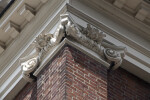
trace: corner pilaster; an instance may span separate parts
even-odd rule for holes
[[[60,24],[56,30],[55,33],[51,34],[50,33],[44,34],[39,35],[35,40],[33,44],[34,44],[35,48],[35,52],[24,58],[22,58],[21,62],[22,72],[25,79],[27,79],[27,81],[32,82],[34,79],[31,77],[35,71],[40,65],[41,61],[42,63],[43,58],[47,52],[62,42],[64,38],[69,38],[73,40],[91,50],[94,52],[101,58],[112,66],[109,66],[113,69],[117,69],[120,66],[125,55],[126,49],[125,47],[116,46],[111,44],[104,41],[103,41],[106,36],[103,31],[100,30],[89,24],[88,23],[86,28],[80,26],[75,23],[73,19],[68,15],[70,14],[62,14],[64,15],[60,15]]]

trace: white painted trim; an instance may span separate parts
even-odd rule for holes
[[[48,54],[45,59],[44,59],[39,67],[34,73],[33,75],[37,76],[39,72],[43,69],[48,62],[61,50],[63,46],[65,46],[67,44],[75,48],[89,56],[102,64],[106,67],[109,68],[110,66],[110,64],[108,63],[99,56],[97,55],[99,54],[97,54],[91,50],[76,42],[72,40],[65,38],[62,42],[55,47],[50,50],[47,54]]]
[[[98,11],[102,12],[106,14],[106,12],[109,16],[113,17],[113,21],[116,17],[117,20],[116,21],[118,20],[119,22],[119,20],[125,23],[129,26],[134,29],[137,29],[138,31],[143,30],[139,33],[143,32],[144,37],[145,36],[148,36],[150,34],[149,32],[150,28],[149,25],[147,25],[141,21],[138,20],[133,16],[125,12],[120,9],[119,9],[112,4],[107,2],[106,0],[100,0],[102,1],[96,0],[92,1],[80,0],[76,0],[76,1],[84,3],[84,5],[88,5],[88,6],[93,8]],[[141,30],[138,30],[139,29]]]
[[[20,75],[21,71],[18,62],[19,64],[19,58],[27,52],[28,54],[33,51],[31,50],[29,46],[33,41],[35,37],[42,33],[45,29],[49,30],[53,28],[51,27],[56,24],[59,18],[59,14],[62,13],[66,12],[67,10],[73,14],[78,15],[78,19],[74,21],[76,22],[82,26],[84,26],[83,23],[85,24],[89,23],[101,29],[107,33],[107,35],[106,40],[117,45],[122,45],[126,47],[127,47],[128,51],[127,56],[126,56],[124,61],[130,64],[131,66],[132,67],[126,66],[123,62],[122,67],[135,75],[141,78],[150,83],[150,74],[149,67],[150,69],[149,63],[150,65],[149,58],[149,51],[141,45],[140,45],[136,42],[134,42],[123,36],[109,27],[100,22],[96,19],[93,17],[91,17],[83,12],[84,11],[77,10],[77,8],[73,8],[71,5],[67,5],[67,8],[65,0],[61,2],[62,1],[56,0],[49,0],[45,5],[43,8],[41,8],[35,17],[35,19],[30,22],[28,26],[21,32],[19,38],[17,38],[11,46],[10,45],[6,51],[5,49],[5,53],[3,51],[3,53],[0,58],[0,63],[3,65],[0,65],[3,69],[2,71],[1,69],[1,74],[0,78],[4,80],[0,81],[0,87],[4,86],[5,87],[0,90],[0,99],[6,98],[7,99],[9,97],[13,98],[13,94],[10,96],[10,94],[14,92],[14,89],[18,87],[22,88],[25,84],[16,85],[18,84],[22,82],[23,82],[22,78]],[[83,52],[86,51],[87,54],[101,63],[108,67],[109,67],[109,64],[104,61],[89,50],[83,46],[83,47],[79,44],[74,41],[75,42],[73,42],[69,40],[64,40],[60,46],[56,46],[53,50],[57,49],[56,51],[58,52],[62,46],[66,43],[67,43],[72,46],[77,48]],[[48,57],[52,57],[55,55],[50,53],[43,61],[41,65],[38,70],[33,74],[37,75],[40,71],[51,58]],[[127,39],[130,41],[126,43],[125,43],[122,39]],[[84,19],[82,24],[82,22],[77,21],[80,19]],[[17,88],[16,93],[19,92],[19,88],[18,90]],[[11,55],[12,51],[14,51],[13,53],[15,54]],[[18,45],[18,48],[16,48],[16,45]],[[15,43],[19,43],[19,45],[17,44]],[[6,56],[5,54],[6,52],[7,54]],[[23,0],[22,1],[19,2],[23,2]],[[51,4],[52,6],[49,5]],[[6,17],[7,13],[5,16]],[[30,26],[35,26],[33,27]]]
[[[58,2],[55,0],[54,0],[47,1],[50,3],[47,3],[41,9],[36,15],[33,21],[28,24],[28,26],[23,29],[20,33],[20,34],[19,38],[15,38],[17,39],[8,47],[7,48],[1,55],[0,58],[0,73],[4,72],[5,68],[5,66],[11,66],[11,62],[12,63],[14,63],[19,56],[20,56],[21,52],[25,52],[21,50],[23,50],[27,49],[28,46],[33,42],[33,38],[34,38],[44,30],[45,28],[49,23],[49,22],[53,20],[59,12],[61,10],[63,10],[62,13],[63,13],[64,9],[61,9],[65,6],[66,2],[63,2],[66,0],[60,1],[62,2]],[[11,52],[14,51],[13,53]],[[10,65],[8,65],[9,63]],[[55,6],[56,5],[58,6]],[[30,42],[27,42],[28,41]]]
[[[1,97],[0,100],[4,100],[2,99],[8,100],[12,99],[14,96],[18,94],[18,92],[23,88],[17,88],[17,90],[15,91],[13,91],[13,95],[9,95],[9,94],[17,85],[20,81],[21,79],[22,81],[22,77],[21,72],[22,72],[20,68],[20,67],[19,65],[18,69],[14,70],[16,71],[11,75],[12,76],[8,78],[6,82],[5,80],[5,82],[1,87],[1,89],[0,94],[1,92],[0,97]],[[27,82],[23,80],[22,84],[23,83],[22,85],[21,83],[21,87],[23,87]],[[5,99],[8,98],[10,99]]]
[[[77,43],[77,42],[70,39],[66,39],[66,43],[79,50],[84,53],[90,57],[94,59],[98,62],[99,62],[105,66],[105,67],[109,68],[110,66],[111,65],[107,62],[96,53],[95,52],[91,50],[86,47],[85,47],[79,43]]]
[[[26,0],[16,0],[16,2],[14,2],[14,3],[10,9],[12,10],[8,10],[0,20],[0,24],[1,22],[0,27],[1,27],[7,23],[7,22],[10,18],[17,10],[24,2]]]
[[[100,18],[95,18],[97,17],[93,15],[93,17],[90,13],[86,13],[82,10],[78,8],[68,4],[67,7],[69,12],[73,14],[83,20],[95,26],[96,27],[97,27],[108,34],[120,41],[127,44],[129,46],[133,46],[131,47],[135,49],[139,52],[143,54],[148,57],[150,57],[150,51],[149,49],[150,47],[146,41],[145,46],[144,44],[140,44],[140,41],[139,40],[133,41],[131,37],[133,37],[133,35],[130,35],[128,36],[124,34],[121,34],[120,31],[116,30],[115,30],[107,25],[108,24],[103,23]],[[137,33],[133,33],[136,35],[134,35],[134,39],[138,38],[137,39],[140,37],[136,34],[139,33],[137,30]],[[94,15],[100,16],[99,13],[95,12],[97,13]],[[84,24],[80,23],[78,24],[82,24],[82,25]],[[128,29],[125,29],[122,31],[126,30]],[[92,9],[91,11],[93,11]]]
[[[100,27],[98,28],[102,30],[105,32],[106,36],[105,40],[109,41],[109,42],[119,46],[119,45],[123,46],[127,48],[127,52],[124,60],[126,60],[123,62],[128,62],[129,64],[127,67],[125,63],[124,63],[120,66],[124,69],[125,69],[130,72],[144,80],[150,83],[150,77],[149,79],[150,73],[150,58],[146,55],[140,52],[136,49],[135,50],[134,45],[132,46],[127,43],[125,43],[119,39],[117,39],[119,38],[110,34],[114,34],[114,32],[110,29],[99,22],[100,21],[96,20],[93,18],[85,14],[83,15],[82,16],[83,12],[78,11],[80,12],[77,13],[81,12],[80,13],[79,15],[78,13],[78,17],[74,15],[73,14],[77,11],[79,10],[75,10],[71,16],[77,24],[78,24],[85,27],[87,23],[91,23],[92,24],[96,27]],[[129,60],[125,58],[133,59],[131,60]],[[119,32],[118,35],[116,31],[115,35],[116,33],[119,37]],[[128,66],[133,66],[129,68]],[[134,62],[131,61],[135,60],[134,61]],[[74,9],[76,9],[75,7]],[[107,30],[109,29],[109,31]],[[149,52],[148,50],[147,52]],[[140,73],[142,74],[139,74]]]
[[[1,63],[0,67],[4,69],[2,71],[1,69],[0,82],[0,87],[4,87],[1,89],[0,90],[0,100],[4,100],[2,99],[9,100],[4,98],[7,98],[12,99],[16,94],[14,93],[17,93],[22,89],[25,84],[19,84],[23,81],[21,74],[21,69],[19,61],[20,60],[18,59],[27,54],[31,54],[29,53],[32,52],[32,46],[30,46],[33,41],[37,35],[41,34],[43,31],[47,31],[49,29],[52,29],[53,27],[52,25],[56,24],[60,17],[60,13],[61,14],[66,12],[66,4],[65,0],[63,1],[57,2],[56,0],[49,0],[48,3],[45,4],[36,15],[34,19],[29,23],[27,27],[24,28],[20,34],[19,38],[18,38],[2,53],[4,54],[0,56],[1,61],[0,62]],[[19,89],[15,89],[18,87],[19,87]],[[9,56],[12,55],[13,57]],[[25,83],[27,82],[22,82]],[[46,30],[44,29],[48,29]],[[51,5],[53,6],[50,6]],[[47,28],[48,27],[50,28]],[[12,52],[13,51],[15,52]]]
[[[136,42],[132,42],[128,43],[128,41],[132,41],[130,39],[123,36],[117,32],[111,29],[100,22],[99,23],[98,19],[94,19],[94,18],[80,11],[75,8],[73,8],[73,14],[77,15],[76,14],[78,11],[78,19],[77,17],[73,15],[72,17],[75,19],[76,19],[77,24],[82,25],[80,26],[85,26],[85,24],[90,23],[96,27],[97,27],[105,32],[108,36],[106,38],[108,39],[105,39],[111,41],[112,38],[115,39],[115,42],[111,42],[117,45],[121,45],[117,42],[121,42],[119,43],[123,44],[123,46],[132,48],[131,54],[130,52],[127,53],[129,53],[134,57],[136,57],[136,54],[138,59],[140,55],[141,58],[141,55],[144,59],[139,59],[139,61],[141,60],[142,63],[143,61],[146,65],[150,65],[149,58],[150,55],[149,54],[150,51],[149,50],[144,48],[137,43]],[[70,11],[71,9],[68,10],[72,13],[72,11]],[[68,6],[71,7],[71,6],[72,5]],[[140,52],[139,50],[140,48]],[[117,35],[114,35],[115,34]]]

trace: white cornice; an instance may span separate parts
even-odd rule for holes
[[[24,0],[18,0],[15,2],[14,3],[10,9],[10,10],[7,11],[0,20],[0,27],[2,27],[9,19],[14,13],[14,11],[15,13],[19,6],[20,7],[24,2]]]
[[[20,78],[21,72],[21,68],[19,62],[19,58],[21,58],[31,53],[33,49],[30,44],[31,44],[36,37],[40,34],[45,31],[47,32],[51,30],[57,23],[59,19],[59,15],[66,12],[67,11],[71,13],[71,15],[75,22],[83,27],[86,27],[87,23],[89,23],[101,30],[105,32],[107,36],[105,39],[106,40],[111,43],[124,46],[128,48],[127,56],[125,56],[123,63],[121,67],[127,70],[137,76],[150,83],[150,67],[149,56],[150,58],[149,52],[150,52],[145,46],[140,44],[121,34],[117,31],[109,27],[100,21],[102,19],[96,18],[95,19],[95,14],[91,15],[88,13],[88,9],[86,9],[87,11],[86,13],[83,9],[78,10],[82,5],[76,6],[78,7],[72,7],[71,5],[67,5],[65,4],[69,1],[61,0],[63,1],[57,0],[49,0],[37,13],[30,23],[21,31],[21,33],[18,38],[16,38],[13,42],[3,53],[0,58],[0,66],[2,70],[1,71],[1,75],[0,77],[2,81],[0,81],[0,86],[6,88],[2,88],[0,92],[0,99],[4,99],[5,98],[7,100],[11,99],[16,96],[11,93],[17,94],[19,91],[18,87],[21,89],[25,84],[24,79],[23,81],[21,76]],[[66,43],[86,53],[90,56],[106,66],[108,68],[110,64],[105,61],[99,57],[96,53],[90,50],[86,47],[75,41],[66,39],[60,44],[52,48],[52,51],[49,51],[47,56],[43,59],[43,61],[39,67],[39,69],[34,73],[35,77],[39,72],[45,65],[53,56],[56,53],[60,50],[62,46]],[[93,12],[97,15],[97,17],[99,12]],[[127,63],[130,66],[126,66]],[[55,53],[53,52],[56,51]]]
[[[136,42],[134,42],[128,38],[121,35],[121,34],[107,26],[99,21],[101,19],[97,19],[90,15],[86,14],[82,11],[77,8],[73,7],[70,5],[68,5],[69,11],[70,12],[74,15],[71,16],[75,19],[76,19],[77,24],[78,24],[85,27],[87,23],[87,22],[95,26],[95,27],[99,27],[99,29],[103,30],[107,35],[106,40],[117,45],[121,45],[127,47],[127,49],[128,51],[124,61],[129,63],[127,67],[125,64],[126,63],[123,63],[122,68],[126,69],[127,70],[137,76],[148,82],[150,82],[149,78],[147,77],[150,77],[150,61],[149,63],[150,57],[149,53],[150,51],[147,49],[143,48],[144,44],[143,46],[140,45]],[[131,59],[133,60],[128,60],[127,58]],[[77,16],[73,16],[75,15],[76,15]],[[130,66],[132,67],[129,67]]]
[[[146,43],[146,45],[142,45],[137,42],[142,42],[137,40],[136,42],[131,39],[132,35],[131,36],[129,35],[128,37],[124,35],[126,34],[123,35],[119,32],[118,31],[113,29],[99,21],[100,20],[102,19],[95,18],[89,14],[86,14],[82,11],[77,8],[74,7],[70,5],[67,6],[69,11],[70,12],[75,15],[81,18],[82,19],[83,19],[87,22],[92,24],[97,27],[98,27],[105,32],[118,40],[122,42],[131,47],[137,51],[141,53],[147,58],[149,58],[150,56],[150,51],[147,47],[146,49],[147,45]],[[146,60],[146,62],[150,64],[149,61]],[[136,34],[135,37],[133,38],[136,38]],[[84,22],[80,23],[83,25],[82,23]]]
[[[126,48],[124,47],[112,45],[113,44],[103,41],[106,36],[102,31],[94,27],[89,24],[88,23],[86,28],[85,28],[78,25],[74,21],[69,14],[63,14],[61,15],[60,16],[60,23],[57,27],[56,31],[52,34],[41,34],[38,36],[36,38],[33,43],[34,44],[34,48],[35,50],[29,55],[28,55],[21,59],[22,74],[24,79],[30,82],[34,81],[36,77],[33,74],[36,70],[40,64],[43,60],[42,59],[45,55],[49,49],[51,49],[56,45],[60,43],[62,39],[70,37],[71,39],[76,41],[80,44],[90,49],[94,52],[105,61],[111,65],[111,69],[115,70],[116,69],[121,65],[126,52]],[[104,65],[102,61],[100,59],[100,62]]]
[[[5,48],[2,49],[6,50],[9,45],[11,45],[12,42],[18,37],[19,37],[19,36],[27,24],[29,24],[36,15],[40,9],[44,4],[48,0],[42,0],[44,1],[38,0],[15,0],[15,1],[9,8],[5,13],[0,20],[0,41],[4,42],[5,44]],[[2,51],[0,54],[3,55]],[[34,1],[34,5],[33,3]]]
[[[42,33],[45,29],[52,29],[59,19],[59,15],[66,12],[66,6],[65,8],[66,3],[65,0],[59,1],[53,0],[49,0],[39,11],[34,18],[21,32],[20,36],[13,41],[13,43],[2,53],[4,54],[0,56],[1,61],[0,59],[1,66],[0,64],[1,70],[0,83],[0,87],[4,87],[0,92],[0,96],[2,100],[5,98],[7,100],[10,98],[12,99],[15,95],[15,94],[19,92],[19,88],[18,90],[15,89],[16,85],[14,84],[19,84],[20,89],[25,85],[21,85],[20,82],[22,83],[22,77],[18,79],[17,77],[19,77],[20,77],[21,69],[19,62],[19,58],[20,58],[26,54],[30,54],[28,53],[32,52],[32,46],[30,46],[34,39],[37,35]],[[14,95],[12,94],[10,97],[8,90],[14,90],[15,88]],[[15,77],[17,78],[13,78],[12,77],[12,73],[13,75],[13,77]],[[48,26],[50,28],[45,28]],[[13,74],[15,71],[16,74]],[[7,82],[10,80],[11,82]],[[11,77],[11,80],[10,79]]]
[[[120,9],[116,7],[112,4],[107,2],[104,0],[97,0],[91,1],[93,0],[88,1],[84,0],[86,1],[82,0],[76,0],[82,2],[86,5],[87,5],[92,8],[100,12],[100,13],[104,13],[109,15],[111,19],[118,21],[122,22],[120,23],[125,23],[123,24],[129,27],[127,28],[135,29],[133,30],[137,31],[137,33],[135,33],[146,39],[149,41],[150,39],[150,35],[149,30],[150,32],[150,26],[140,21],[133,16],[132,16],[129,14],[128,14]]]
[[[61,50],[63,46],[68,45],[73,47],[77,49],[82,52],[83,52],[94,59],[102,64],[106,67],[109,68],[110,66],[110,64],[105,61],[98,55],[96,53],[89,49],[77,42],[71,39],[65,38],[61,43],[54,47],[48,52],[46,53],[48,54],[41,63],[41,64],[38,68],[34,73],[33,75],[37,76],[38,74],[43,68],[55,55],[57,53]]]
[[[56,7],[58,8],[54,7],[54,6],[58,5],[56,3],[55,5],[56,1],[51,1],[51,5],[53,5],[49,7],[50,9],[51,10],[47,9],[47,6],[45,6],[40,10],[43,10],[42,12],[40,11],[40,13],[37,13],[36,16],[37,17],[35,21],[34,19],[34,21],[29,23],[28,26],[23,29],[20,34],[19,38],[15,39],[15,41],[13,41],[13,43],[8,47],[7,48],[0,57],[0,63],[1,63],[0,67],[0,71],[1,73],[3,72],[2,69],[6,67],[4,66],[8,66],[8,64],[12,64],[8,61],[15,61],[15,55],[18,56],[21,51],[21,50],[27,48],[25,47],[29,45],[26,44],[26,41],[30,41],[31,43],[33,41],[32,38],[37,36],[34,34],[38,34],[37,27],[41,26],[40,27],[42,28],[46,27],[42,25],[43,22],[47,23],[45,22],[47,21],[43,21],[47,19],[46,17],[50,16],[52,17],[51,18],[55,16],[51,16],[51,15],[55,13],[55,9],[56,10],[60,7],[58,6]],[[14,53],[11,52],[14,51]],[[61,2],[63,2],[62,0]],[[59,5],[61,4],[58,4]],[[41,25],[40,24],[41,22]],[[37,31],[34,31],[35,30]],[[20,44],[17,44],[18,43]]]

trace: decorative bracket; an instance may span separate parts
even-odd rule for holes
[[[126,50],[127,51],[125,47],[122,47],[111,44],[104,41],[103,41],[106,36],[102,31],[98,29],[91,26],[92,25],[87,24],[87,26],[88,27],[84,28],[78,25],[73,21],[70,16],[66,14],[66,15],[61,16],[61,18],[62,18],[64,22],[62,22],[66,24],[65,25],[63,24],[66,30],[65,31],[67,35],[72,37],[77,41],[88,48],[92,50],[98,54],[103,58],[107,60],[106,61],[112,65],[112,66],[111,66],[113,70],[118,68],[120,66],[125,55]],[[113,62],[113,65],[112,64]]]
[[[23,78],[30,82],[34,81],[35,79],[33,75],[34,72],[40,64],[41,61],[46,52],[54,46],[61,42],[61,41],[63,38],[64,37],[70,37],[72,38],[86,47],[92,50],[98,54],[98,55],[104,59],[109,63],[113,63],[115,64],[111,67],[114,69],[118,68],[121,64],[124,56],[125,56],[126,48],[124,47],[119,47],[103,41],[106,36],[102,31],[88,24],[86,28],[84,28],[76,24],[71,17],[67,14],[64,14],[60,16],[60,24],[56,30],[54,34],[42,34],[37,37],[33,43],[35,47],[35,53],[32,54],[21,59],[21,62]]]
[[[117,46],[110,44],[106,42],[103,42],[102,45],[105,49],[104,50],[104,54],[106,58],[109,63],[113,63],[111,64],[112,66],[110,67],[114,70],[118,68],[121,64],[124,57],[125,57],[125,52],[126,54],[127,50],[126,48],[121,46]]]
[[[20,58],[21,65],[22,69],[22,75],[24,79],[30,82],[34,81],[36,78],[37,77],[33,76],[33,74],[40,64],[41,61],[46,52],[61,41],[62,37],[64,37],[64,27],[61,25],[60,24],[54,34],[41,34],[37,37],[36,38],[34,42],[33,43],[34,47],[34,51],[36,51],[32,54],[30,54],[30,55],[23,58]]]

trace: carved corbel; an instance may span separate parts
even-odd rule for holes
[[[20,59],[21,63],[22,71],[22,75],[24,79],[30,82],[34,81],[36,78],[37,77],[33,76],[33,73],[38,66],[40,62],[40,55],[36,52],[35,54],[31,55],[25,57]]]
[[[88,24],[86,28],[81,27],[74,22],[68,14],[66,14],[61,16],[62,20],[61,19],[62,23],[63,28],[64,27],[66,35],[71,37],[73,38],[80,43],[88,48],[92,50],[101,56],[101,57],[106,58],[107,62],[108,62],[112,65],[112,69],[116,69],[120,66],[125,55],[126,49],[125,47],[121,47],[113,45],[114,44],[109,44],[104,41],[103,40],[105,36],[106,38],[106,35],[100,30]]]
[[[29,82],[31,82],[35,80],[36,78],[37,77],[33,76],[33,74],[40,64],[40,63],[42,59],[45,55],[45,54],[48,50],[54,46],[59,43],[64,35],[64,29],[62,25],[59,25],[59,26],[55,32],[54,34],[41,34],[37,37],[36,38],[34,42],[31,44],[34,46],[34,50],[32,51],[36,51],[32,54],[30,54],[30,55],[20,59],[21,63],[22,70],[22,74],[23,78]]]
[[[51,46],[50,41],[50,40],[52,37],[52,35],[50,34],[41,34],[37,37],[36,38],[32,44],[34,47],[33,53],[28,56],[25,57],[20,59],[21,63],[22,73],[23,78],[29,82],[31,82],[35,80],[36,78],[37,77],[33,76],[34,71],[37,69],[40,64],[42,58],[44,54],[48,49],[49,46]]]
[[[116,69],[121,65],[122,61],[125,56],[125,54],[127,51],[128,50],[124,47],[120,46],[115,46],[115,45],[104,42],[103,41],[102,45],[105,49],[104,50],[104,55],[109,63],[111,63],[111,68],[109,68],[115,70]]]
[[[116,69],[117,68],[121,65],[123,58],[125,55],[126,48],[122,47],[120,47],[107,43],[104,41],[103,41],[106,36],[102,31],[88,24],[86,28],[84,28],[76,24],[71,18],[68,14],[64,14],[60,16],[60,24],[56,30],[54,34],[41,34],[37,37],[33,43],[35,47],[35,53],[32,54],[22,59],[21,62],[23,77],[25,79],[30,82],[31,82],[36,79],[35,78],[33,75],[34,72],[40,64],[41,60],[45,54],[48,50],[62,41],[63,37],[70,37],[72,38],[86,47],[92,50],[97,53],[100,57],[105,59],[106,57],[107,62],[111,64],[113,63],[112,69]]]
[[[80,43],[85,46],[89,48],[90,49],[91,49],[100,55],[104,55],[102,54],[103,52],[103,47],[101,47],[101,44],[103,39],[106,35],[101,31],[95,28],[88,24],[86,28],[83,28],[76,24],[73,20],[73,19],[70,18],[68,14],[64,14],[66,15],[62,15],[61,18],[62,19],[61,22],[63,23],[61,23],[65,30],[66,37],[67,36],[69,36],[73,38]]]

